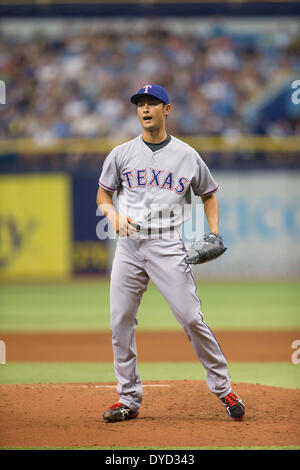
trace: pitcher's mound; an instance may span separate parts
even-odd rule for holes
[[[300,445],[299,421],[300,417],[300,390],[241,383],[233,385],[234,389],[242,398],[246,406],[246,417],[242,422],[236,422],[229,418],[221,401],[211,394],[203,381],[182,381],[144,382],[143,404],[138,419],[118,423],[105,423],[102,418],[102,412],[119,398],[116,392],[116,385],[106,383],[7,385],[0,385],[0,410],[1,422],[0,447],[28,447],[32,448],[97,446],[106,447],[176,447],[180,448],[218,446],[226,447],[245,446],[275,446]]]

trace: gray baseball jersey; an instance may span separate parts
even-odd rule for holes
[[[141,136],[114,148],[105,160],[101,176],[98,184],[105,189],[112,191],[116,191],[118,212],[122,215],[130,217],[142,227],[141,236],[144,230],[152,229],[152,235],[161,228],[166,229],[171,227],[177,230],[190,216],[191,190],[197,195],[201,196],[210,194],[218,190],[219,186],[212,176],[208,168],[197,152],[190,146],[172,135],[170,142],[164,147],[154,152],[145,144]]]
[[[175,317],[182,326],[197,356],[207,371],[207,384],[210,390],[221,399],[231,391],[230,378],[228,374],[226,359],[215,337],[203,319],[200,301],[190,265],[185,262],[186,256],[185,247],[178,229],[190,214],[182,209],[191,202],[191,189],[197,195],[201,196],[216,192],[219,187],[204,162],[193,148],[173,136],[167,145],[153,152],[140,137],[118,146],[109,154],[104,163],[99,185],[105,189],[116,192],[118,213],[130,217],[142,226],[141,232],[118,240],[112,267],[110,289],[111,324],[115,374],[117,379],[120,402],[128,406],[133,410],[139,410],[142,400],[142,383],[137,367],[137,357],[135,337],[136,319],[138,308],[143,294],[147,287],[150,278],[168,302]],[[173,237],[161,237],[153,236],[153,230],[172,229]],[[151,228],[151,236],[143,236],[143,232],[148,235]]]

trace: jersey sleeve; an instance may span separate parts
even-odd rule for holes
[[[219,190],[220,186],[215,180],[212,175],[209,169],[200,156],[196,151],[195,153],[195,168],[194,173],[191,184],[194,194],[198,196],[203,196],[211,194]]]
[[[119,173],[117,158],[118,154],[115,148],[108,155],[105,159],[103,165],[101,174],[98,183],[101,187],[107,190],[112,191],[117,190],[121,183],[120,176],[120,171]]]

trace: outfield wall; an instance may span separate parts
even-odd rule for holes
[[[37,174],[1,175],[0,180],[0,280],[8,281],[21,280],[65,279],[72,273],[72,256],[71,251],[72,235],[71,220],[72,222],[71,182],[69,176],[64,173],[49,174],[45,173],[35,173]]]
[[[107,230],[107,223],[96,207],[98,171],[90,174],[70,174],[66,172],[11,174],[1,175],[0,208],[0,280],[4,281],[29,279],[36,280],[51,278],[68,278],[74,275],[109,275],[115,242],[98,238],[100,231]],[[195,275],[202,277],[233,277],[244,278],[259,277],[281,277],[300,276],[300,189],[299,185],[300,171],[264,170],[260,171],[213,171],[215,178],[221,186],[218,196],[221,216],[220,230],[228,250],[221,258],[213,262],[194,268]],[[200,220],[197,238],[208,231],[208,227]],[[203,211],[201,200],[197,198],[198,207]]]
[[[221,216],[220,229],[228,250],[220,259],[196,268],[195,273],[200,276],[210,276],[267,277],[298,276],[300,272],[300,252],[299,248],[300,236],[300,188],[299,184],[300,172],[268,171],[255,171],[251,172],[213,172],[221,187],[218,195]]]

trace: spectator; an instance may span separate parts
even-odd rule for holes
[[[113,137],[130,138],[139,133],[135,111],[128,103],[128,96],[144,83],[155,82],[166,87],[172,99],[173,110],[168,128],[174,133],[182,136],[223,134],[229,136],[255,133],[254,123],[245,119],[244,104],[259,93],[284,66],[288,70],[295,70],[299,64],[297,56],[299,41],[287,30],[269,32],[265,36],[255,33],[246,41],[235,33],[220,31],[200,36],[195,32],[178,30],[148,23],[143,30],[132,24],[125,30],[118,30],[108,22],[101,32],[67,25],[58,29],[55,37],[44,32],[25,39],[4,31],[0,39],[0,78],[6,81],[7,89],[7,105],[0,108],[0,138],[30,137],[44,141],[51,139],[70,137]],[[281,120],[268,119],[260,125],[259,132],[268,135],[294,135],[299,124],[284,115]]]

